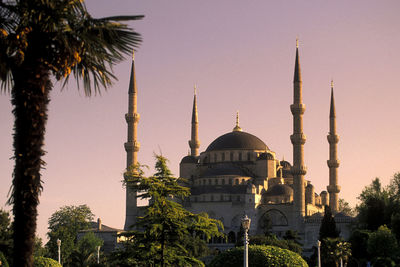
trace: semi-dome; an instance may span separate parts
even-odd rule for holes
[[[238,131],[234,131],[223,135],[214,140],[208,147],[205,151],[228,150],[264,150],[269,149],[265,143],[262,140],[255,136],[246,132]]]
[[[197,163],[197,158],[193,156],[189,155],[187,156],[186,156],[181,160],[181,164],[188,163]]]
[[[293,195],[293,190],[289,185],[281,184],[277,184],[270,188],[264,193],[266,197],[267,196],[276,196],[289,195],[287,196]]]

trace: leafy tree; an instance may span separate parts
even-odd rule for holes
[[[187,249],[191,247],[185,247],[185,242],[198,236],[204,235],[208,239],[214,236],[224,236],[219,230],[224,228],[220,221],[209,218],[206,213],[200,214],[194,214],[184,209],[178,201],[188,197],[190,193],[190,189],[180,185],[167,166],[167,159],[160,155],[155,155],[156,161],[155,167],[156,173],[151,177],[143,177],[143,171],[141,171],[139,166],[132,166],[125,174],[125,184],[138,192],[138,197],[144,199],[150,199],[149,204],[146,208],[144,216],[139,217],[135,227],[141,231],[131,232],[131,244],[134,248],[134,253],[133,257],[144,265],[149,265],[153,264],[162,266],[169,265],[177,266],[186,265],[203,265],[203,263],[195,258]]]
[[[398,245],[396,239],[394,235],[389,228],[385,225],[379,227],[377,231],[370,234],[368,241],[368,251],[370,255],[374,258],[374,257],[393,258],[397,255],[398,251]]]
[[[365,261],[370,259],[370,256],[368,252],[368,240],[371,233],[369,230],[355,229],[350,237],[349,241],[351,244],[352,252],[352,256],[356,258],[356,259],[365,260]]]
[[[61,252],[63,265],[67,267],[70,262],[70,256],[74,249],[78,231],[90,228],[89,227],[89,223],[93,220],[94,216],[89,207],[87,205],[71,206],[64,206],[50,216],[48,223],[49,232],[47,234],[49,240],[46,246],[49,252],[49,256],[52,258],[58,258],[58,252],[57,239],[61,239]]]
[[[85,267],[90,265],[96,263],[97,251],[98,247],[103,245],[103,240],[95,236],[94,232],[88,232],[77,242],[76,247],[71,255],[71,266],[78,267]]]
[[[89,97],[93,92],[100,93],[100,87],[109,87],[115,77],[111,71],[111,67],[123,59],[123,55],[131,53],[133,47],[141,42],[140,36],[120,21],[139,19],[143,16],[121,16],[95,19],[88,13],[83,0],[9,0],[0,2],[0,67],[1,91],[11,92],[11,101],[15,118],[14,129],[14,158],[15,162],[13,175],[12,192],[9,202],[13,204],[13,210],[15,227],[14,236],[14,266],[31,266],[33,261],[33,250],[36,227],[37,207],[42,186],[40,171],[45,164],[41,157],[46,153],[43,149],[45,128],[52,84],[52,78],[67,83],[72,72],[76,81],[82,80],[85,94]]]
[[[283,239],[288,240],[290,240],[298,244],[300,244],[300,242],[301,238],[299,236],[297,231],[293,230],[288,230],[285,232],[285,236],[284,234]]]
[[[339,212],[341,212],[349,216],[355,216],[355,212],[353,208],[352,208],[348,202],[341,198],[339,200]]]
[[[34,252],[34,256],[37,257],[42,257],[46,255],[47,255],[47,250],[43,245],[42,239],[38,237],[35,237]]]
[[[40,256],[38,257],[34,257],[34,263],[33,263],[35,267],[61,267],[63,266],[56,261],[50,258]]]
[[[289,266],[308,267],[307,263],[304,261],[300,255],[291,251],[277,247],[273,246],[269,246],[251,245],[248,252],[249,254],[249,266],[255,267],[274,266]],[[238,247],[225,251],[215,257],[211,262],[209,266],[212,267],[223,267],[227,266],[234,267],[238,267],[243,266],[243,247]]]
[[[383,188],[379,179],[380,178],[375,178],[369,186],[366,186],[358,198],[361,203],[356,208],[359,214],[358,219],[361,228],[372,230],[377,230],[379,226],[390,223],[390,215],[388,218],[387,214],[389,201],[389,194],[387,190]]]
[[[9,212],[0,209],[0,251],[5,254],[4,255],[4,256],[10,264],[11,263],[13,246],[12,239],[12,225],[10,216]]]

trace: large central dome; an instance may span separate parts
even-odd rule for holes
[[[206,151],[229,150],[264,150],[269,149],[263,141],[257,137],[251,134],[245,132],[239,131],[234,131],[223,135],[214,140],[208,147]]]

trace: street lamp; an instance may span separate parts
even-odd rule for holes
[[[321,241],[317,240],[318,252],[318,267],[321,267],[321,257],[320,253]]]
[[[58,253],[58,263],[61,264],[61,249],[60,251],[61,245],[61,240],[59,239],[57,239]]]
[[[248,236],[248,230],[250,229],[251,219],[246,215],[245,215],[242,220],[241,224],[244,231],[244,267],[248,267],[248,245],[249,241]]]
[[[100,254],[99,255],[100,250],[100,246],[97,246],[97,264],[99,264],[99,260]]]

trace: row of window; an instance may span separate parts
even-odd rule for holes
[[[231,161],[243,161],[245,160],[250,161],[252,157],[252,153],[250,152],[245,153],[245,154],[241,152],[235,152],[237,153],[232,152],[228,153],[229,152],[221,152],[219,153],[214,153],[211,155],[211,159],[210,159],[206,156],[204,159],[204,163],[208,163],[209,161],[214,162],[221,162],[225,161],[229,159]]]
[[[232,200],[239,202],[241,201],[241,196],[224,195],[222,194],[220,195],[212,195],[208,196],[208,195],[199,196],[195,196],[190,199],[195,202],[212,201],[234,201]]]
[[[195,180],[195,185],[226,185],[226,181],[228,185],[232,185],[234,183],[235,185],[244,184],[245,184],[248,179],[244,178],[238,179],[228,178],[230,179],[222,178],[217,179],[219,178],[211,179],[213,178],[209,178],[207,179],[203,179]]]

